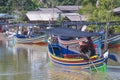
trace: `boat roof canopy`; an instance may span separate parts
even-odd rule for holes
[[[91,32],[93,33],[89,32],[82,31],[75,29],[67,28],[61,27],[57,27],[59,28],[54,28],[43,30],[41,31],[44,32],[47,34],[61,36],[74,37],[89,37],[96,36],[100,36],[100,34],[99,33]]]

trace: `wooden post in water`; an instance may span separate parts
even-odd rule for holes
[[[108,48],[108,41],[107,43],[108,37],[108,30],[109,22],[106,23],[106,27],[105,40],[105,48],[103,49],[107,50]]]

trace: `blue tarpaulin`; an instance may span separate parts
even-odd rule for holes
[[[100,34],[98,33],[91,32],[93,33],[89,32],[87,32],[74,29],[69,28],[57,27],[59,28],[54,28],[43,30],[41,31],[46,33],[49,34],[53,35],[51,34],[61,36],[76,37],[89,37],[96,36],[100,36]]]

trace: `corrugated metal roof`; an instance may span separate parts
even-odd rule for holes
[[[63,16],[74,15],[81,15],[78,13],[62,13],[61,15]]]
[[[58,20],[56,19],[60,16],[59,15],[58,13],[51,13],[47,12],[45,13],[41,13],[41,11],[30,11],[26,13],[27,16],[30,21],[45,21],[54,20]]]
[[[77,15],[67,15],[69,16],[65,16],[69,19],[71,20],[69,21],[81,21],[81,17]]]
[[[113,9],[113,12],[120,12],[120,7],[116,7],[118,8]]]
[[[39,11],[42,13],[48,12],[51,13],[55,12],[56,13],[61,13],[61,11],[59,9],[55,8],[39,8],[38,12]]]
[[[76,10],[83,8],[81,7],[83,6],[57,6],[55,7],[61,10],[61,11],[65,11],[65,10],[69,11],[73,10],[71,11]]]
[[[6,13],[0,13],[0,18],[12,18],[14,17]]]
[[[81,15],[78,13],[63,13],[62,16],[66,17],[71,21],[86,21],[87,20],[87,16],[85,15]]]
[[[28,11],[26,14],[29,20],[32,21],[46,21],[53,20],[57,20],[58,16],[59,18],[59,13],[61,13],[61,11],[56,8],[39,8],[39,10],[37,11]]]

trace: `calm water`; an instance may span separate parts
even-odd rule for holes
[[[98,76],[100,75],[104,75],[103,73],[99,73],[95,74],[93,73],[91,74],[83,71],[73,70],[69,70],[62,68],[54,67],[52,66],[47,58],[46,52],[47,54],[47,48],[46,46],[30,45],[25,45],[21,44],[13,45],[12,43],[3,41],[0,41],[0,80],[102,80],[104,76]],[[116,68],[113,67],[108,69],[107,78],[106,80],[120,80],[120,74],[118,74],[120,70],[120,64],[116,62],[109,60],[109,63],[107,64],[117,66]],[[117,56],[120,60],[120,52],[118,52],[117,55],[119,56]],[[113,51],[115,54],[114,50]]]

